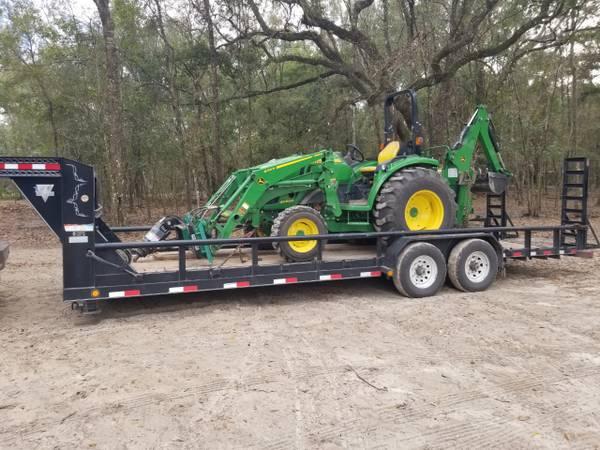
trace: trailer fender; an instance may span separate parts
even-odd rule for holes
[[[457,234],[427,235],[403,236],[392,241],[385,252],[384,265],[390,267],[395,267],[396,261],[399,254],[403,251],[405,247],[414,242],[425,241],[435,245],[443,254],[447,260],[453,248],[460,242],[472,239],[481,239],[491,244],[496,252],[498,259],[498,271],[502,270],[504,266],[503,250],[502,246],[492,233],[473,233],[465,234],[455,233]]]

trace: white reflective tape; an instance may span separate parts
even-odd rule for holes
[[[112,298],[125,297],[125,291],[112,291],[114,292],[109,292],[109,297]]]
[[[565,251],[563,250],[559,250],[559,254],[561,255],[565,254]]]
[[[94,231],[94,224],[66,224],[65,223],[64,228],[66,232],[90,232]]]
[[[368,272],[361,272],[360,275],[362,277],[379,277],[381,276],[381,272],[379,271],[372,271]]]
[[[88,243],[88,237],[86,236],[70,236],[68,240],[70,244],[71,243],[73,244],[80,243]]]
[[[537,252],[535,251],[531,251],[530,254],[530,256],[536,256],[537,254]]]
[[[327,280],[331,280],[331,275],[321,275],[320,278],[320,280],[324,280],[323,281]]]
[[[224,290],[225,289],[237,288],[237,283],[235,282],[231,283],[225,283],[223,286]]]
[[[10,170],[18,170],[18,164],[5,163],[5,169]]]
[[[458,172],[457,168],[449,168],[448,171],[448,177],[451,178],[457,178],[458,176]]]
[[[275,279],[273,280],[273,284],[279,285],[280,284],[286,284],[286,282],[287,282],[285,278],[281,278],[283,279]]]
[[[183,293],[184,291],[184,287],[171,287],[173,288],[169,288],[169,292],[172,293]]]
[[[46,164],[32,164],[32,170],[45,170],[46,168]]]

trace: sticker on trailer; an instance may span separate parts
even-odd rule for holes
[[[42,198],[45,204],[46,203],[49,197],[54,197],[55,195],[54,188],[54,184],[36,184],[34,188],[35,188],[35,195]]]
[[[66,232],[90,232],[94,231],[94,224],[66,224],[65,223],[64,228]]]
[[[88,243],[89,240],[87,236],[71,236],[68,238],[68,242],[72,244],[87,243]]]

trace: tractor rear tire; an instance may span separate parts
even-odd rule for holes
[[[383,232],[391,231],[420,230],[432,230],[455,227],[456,221],[456,210],[455,193],[435,170],[418,167],[412,167],[398,171],[388,179],[383,185],[378,195],[373,213],[375,230]]]
[[[297,205],[286,209],[279,213],[275,219],[271,231],[271,237],[319,234],[327,234],[327,227],[324,220],[318,211],[310,207],[301,205]],[[284,241],[276,243],[280,253],[287,261],[298,262],[309,261],[315,258],[319,249],[319,244],[317,240],[305,240],[303,241]],[[321,241],[321,246],[325,246],[325,241]]]

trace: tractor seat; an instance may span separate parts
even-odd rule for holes
[[[377,160],[378,165],[383,164],[395,158],[400,150],[400,141],[391,141],[379,152]],[[370,174],[375,172],[378,166],[368,166],[360,168],[360,172],[363,174]]]

